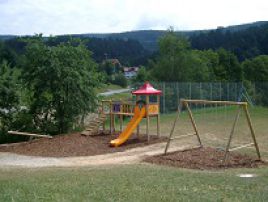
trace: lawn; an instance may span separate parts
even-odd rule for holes
[[[217,171],[200,171],[180,169],[143,164],[144,165],[129,165],[108,167],[71,169],[72,168],[42,169],[2,169],[0,173],[0,201],[268,201],[268,168],[250,169],[240,169]],[[243,173],[249,173],[256,174],[258,177],[250,178],[240,178],[237,175]]]

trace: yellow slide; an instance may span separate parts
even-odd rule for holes
[[[133,131],[138,125],[142,119],[145,115],[146,114],[146,110],[145,107],[142,107],[140,110],[139,106],[136,106],[134,110],[134,116],[128,124],[126,128],[124,130],[119,136],[118,138],[111,141],[110,144],[110,145],[115,147],[119,146],[125,142],[131,135]]]

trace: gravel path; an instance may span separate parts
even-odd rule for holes
[[[120,164],[129,164],[138,163],[146,157],[163,153],[166,143],[160,143],[142,147],[130,149],[126,151],[94,156],[72,157],[63,157],[59,158],[49,157],[45,157],[27,156],[4,152],[0,152],[0,168],[15,167],[33,168],[52,167],[70,167],[93,166],[107,165]],[[181,150],[186,149],[187,145],[180,147],[173,145],[173,147],[170,147],[169,151]]]
[[[128,89],[124,89],[112,90],[107,91],[109,92],[99,93],[99,95],[104,96],[112,96],[110,95],[121,93],[128,92],[132,89],[130,89],[126,88]]]

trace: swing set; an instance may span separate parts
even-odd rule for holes
[[[196,100],[182,99],[181,99],[179,103],[177,116],[176,117],[171,130],[165,149],[164,154],[166,155],[168,151],[170,144],[171,140],[179,139],[191,136],[196,136],[197,139],[199,144],[199,147],[203,147],[203,146],[197,126],[191,109],[190,104],[201,104],[206,105],[206,104],[218,106],[218,105],[227,106],[236,106],[238,107],[232,127],[230,133],[227,144],[225,148],[225,153],[223,158],[223,162],[225,163],[229,152],[252,146],[254,145],[258,159],[259,160],[261,160],[261,157],[258,145],[256,140],[255,133],[250,116],[248,109],[248,103],[246,102],[221,101]],[[231,148],[230,147],[234,134],[235,128],[236,126],[242,110],[243,111],[244,111],[246,117],[247,123],[249,127],[251,136],[253,142],[247,144],[241,145],[237,147]],[[185,108],[188,113],[191,123],[195,133],[193,134],[182,135],[175,137],[174,136],[174,130],[177,123],[179,119],[181,113],[184,108]]]

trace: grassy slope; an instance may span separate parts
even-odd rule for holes
[[[150,165],[132,165],[126,166],[103,168],[59,169],[55,169],[35,170],[27,169],[21,170],[1,170],[0,175],[0,201],[268,201],[268,168],[252,169],[238,169],[214,172],[179,169]],[[241,173],[253,173],[258,175],[258,177],[252,178],[240,178],[235,175]]]

